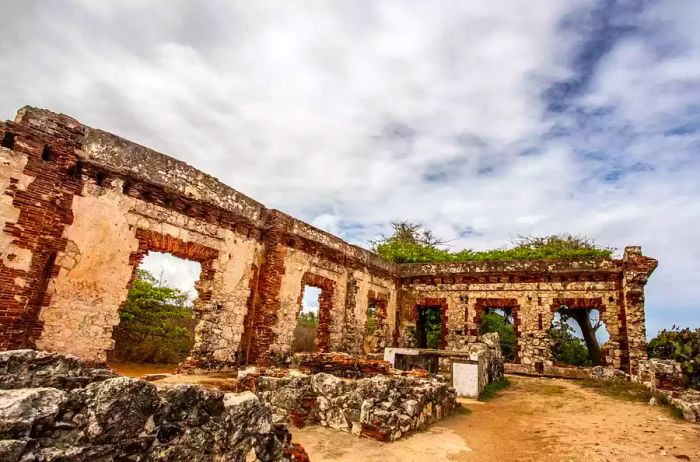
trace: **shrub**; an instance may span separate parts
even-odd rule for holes
[[[306,313],[301,313],[294,331],[294,336],[292,344],[292,352],[311,352],[315,351],[315,342],[317,333],[318,319],[315,312],[304,312]]]
[[[111,355],[113,360],[143,363],[175,363],[183,361],[192,347],[194,323],[192,310],[186,293],[177,289],[167,287],[146,271],[139,269],[130,289],[123,307],[119,312],[120,324],[114,329],[115,349]]]
[[[564,259],[581,258],[612,258],[612,248],[598,246],[593,240],[583,237],[568,235],[554,235],[545,237],[522,237],[516,240],[513,247],[480,251],[466,249],[456,252],[452,252],[433,245],[423,243],[419,241],[404,240],[396,237],[390,237],[374,242],[374,250],[380,255],[389,260],[399,263],[424,263],[502,260]]]
[[[481,321],[480,332],[482,334],[495,332],[499,334],[500,342],[500,347],[505,361],[512,361],[515,356],[515,351],[516,339],[514,325],[510,323],[506,317],[494,312],[484,313]]]
[[[574,330],[567,322],[560,320],[555,320],[552,325],[549,331],[549,336],[553,343],[552,348],[552,352],[555,362],[576,366],[591,366],[591,363],[585,342],[574,335]]]
[[[671,359],[679,362],[683,373],[683,379],[687,386],[700,390],[700,329],[691,330],[690,328],[680,329],[674,326],[671,330],[663,330],[654,338],[650,342],[648,346],[648,352],[650,357],[662,359]]]

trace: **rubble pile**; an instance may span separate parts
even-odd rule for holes
[[[297,461],[309,460],[302,448],[291,443],[291,436],[285,425],[274,422],[269,409],[251,392],[234,394],[188,384],[168,385],[158,388],[146,381],[124,377],[112,377],[102,369],[91,374],[88,365],[73,357],[20,350],[1,353],[0,384],[11,384],[0,389],[0,460],[9,462],[36,460],[77,461],[114,460],[195,461],[227,460],[238,461]],[[22,384],[53,384],[57,386],[22,387]],[[17,372],[21,377],[9,378]]]
[[[327,373],[339,377],[355,379],[380,375],[386,375],[391,373],[391,364],[383,360],[375,359],[370,359],[357,356],[353,356],[343,353],[304,353],[296,355],[299,369],[312,374],[321,373]]]
[[[456,407],[456,394],[449,384],[436,377],[420,377],[398,374],[380,375],[358,379],[347,379],[324,373],[307,375],[298,371],[290,371],[285,377],[273,377],[261,374],[254,368],[239,372],[239,384],[254,391],[261,400],[270,406],[277,421],[288,421],[298,427],[316,424],[382,441],[393,441],[413,431],[426,428],[430,424],[447,416]]]

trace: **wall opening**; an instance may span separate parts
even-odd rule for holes
[[[562,365],[585,366],[601,365],[603,361],[603,354],[601,346],[610,338],[605,324],[602,320],[600,310],[596,308],[580,308],[563,305],[555,311],[549,334],[552,345],[552,355],[555,362]]]
[[[302,290],[302,304],[297,323],[294,330],[294,336],[292,346],[292,352],[314,352],[317,348],[317,336],[319,324],[320,299],[322,291],[321,288],[305,285]]]
[[[443,343],[442,334],[442,310],[440,306],[418,306],[418,319],[416,327],[416,340],[418,348],[440,349]]]
[[[497,333],[499,336],[501,351],[505,361],[510,362],[514,361],[516,356],[516,335],[513,308],[507,308],[485,307],[480,322],[480,334],[493,333]]]
[[[9,132],[5,132],[1,143],[2,147],[12,150],[14,148],[15,140],[15,135]]]
[[[195,322],[193,308],[198,295],[195,285],[200,276],[202,266],[198,262],[182,259],[166,253],[149,252],[136,270],[127,297],[119,312],[120,322],[113,330],[114,348],[108,355],[108,360],[113,368],[126,375],[139,375],[164,369],[172,369],[187,357],[192,347]]]
[[[378,312],[379,306],[376,301],[370,300],[366,313],[367,317],[364,328],[363,350],[365,354],[376,353],[378,341],[377,335],[378,321]]]

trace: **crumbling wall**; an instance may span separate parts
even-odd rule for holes
[[[563,306],[575,309],[597,308],[610,338],[602,347],[604,366],[629,369],[631,365],[630,358],[642,354],[637,332],[640,328],[639,308],[628,304],[624,289],[623,279],[629,277],[630,267],[626,262],[631,252],[636,252],[636,248],[627,248],[624,261],[607,259],[497,262],[479,262],[459,264],[406,265],[401,268],[399,346],[414,347],[418,307],[429,305],[446,305],[443,330],[445,348],[459,350],[478,340],[481,317],[485,310],[491,308],[506,308],[512,311],[516,337],[516,357],[514,362],[523,366],[521,371],[542,372],[544,366],[552,366],[551,343],[548,332],[557,310]],[[657,261],[640,255],[638,265],[642,267],[644,277],[639,276],[634,280],[642,287]],[[630,333],[638,339],[630,349]]]
[[[343,379],[330,374],[320,373],[309,375],[294,371],[282,377],[259,375],[255,369],[239,372],[240,383],[253,389],[259,398],[270,406],[277,421],[289,421],[299,427],[315,424],[382,441],[394,441],[412,432],[422,429],[450,414],[457,404],[454,390],[445,382],[436,377],[417,377],[393,374],[354,379]],[[252,380],[245,378],[252,374]]]
[[[395,291],[395,265],[327,233],[266,207],[186,164],[123,139],[83,125],[71,118],[35,108],[24,108],[15,122],[0,123],[1,152],[0,179],[2,223],[4,227],[0,233],[0,295],[6,303],[0,306],[0,348],[28,346],[75,354],[91,360],[104,360],[113,343],[111,331],[118,322],[118,310],[126,295],[136,267],[148,251],[157,251],[200,262],[202,271],[197,287],[195,345],[184,369],[228,367],[243,362],[268,362],[272,353],[287,353],[291,344],[290,334],[299,311],[302,278],[319,278],[332,286],[325,304],[322,349],[359,348],[362,328],[355,326],[356,298],[345,296],[351,278],[358,281],[359,298],[365,297],[371,281],[380,281],[383,292]]]

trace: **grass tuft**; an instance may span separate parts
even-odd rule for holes
[[[504,378],[504,379],[487,384],[485,388],[480,392],[478,399],[480,401],[487,401],[493,398],[501,391],[509,387],[510,383],[508,379]]]

